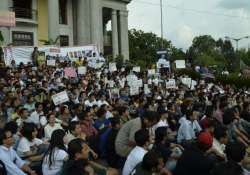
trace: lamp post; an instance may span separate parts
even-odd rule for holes
[[[161,18],[161,47],[163,50],[163,5],[162,0],[160,0],[160,4]]]
[[[249,37],[250,36],[246,36],[239,38],[235,38],[226,36],[225,39],[230,40],[232,40],[236,42],[236,53],[238,53],[239,45],[239,41],[243,40],[244,39],[248,39]],[[241,71],[241,59],[239,59],[240,62],[239,65]]]

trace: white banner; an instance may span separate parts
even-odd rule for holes
[[[80,57],[96,58],[96,57],[101,59],[99,60],[103,60],[103,58],[100,58],[99,53],[96,46],[92,45],[88,45],[90,46],[69,47],[62,47],[46,46],[40,47],[38,48],[39,52],[45,52],[46,59],[52,60],[55,59],[59,59],[60,61],[69,60],[74,61]],[[32,53],[34,49],[34,47],[27,47],[23,46],[25,47],[3,47],[5,64],[10,66],[11,60],[15,60],[16,64],[20,64],[22,62],[25,64],[32,61],[31,56],[32,58]]]

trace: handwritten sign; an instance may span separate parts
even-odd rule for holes
[[[178,69],[182,69],[186,68],[185,61],[186,60],[176,60],[175,62],[177,70]]]
[[[88,69],[84,66],[80,66],[82,67],[78,67],[78,73],[79,75],[83,75],[86,74],[87,70]]]
[[[56,60],[47,60],[47,66],[55,66],[56,64]]]
[[[176,88],[176,83],[175,79],[169,79],[166,83],[166,87],[167,89],[171,89]]]
[[[63,103],[69,101],[69,99],[68,95],[66,91],[63,91],[59,93],[52,96],[53,103],[56,105],[62,104]]]
[[[140,72],[140,67],[138,65],[137,67],[133,67],[133,71],[136,72]]]
[[[75,69],[71,67],[67,67],[64,69],[64,73],[66,77],[76,77],[77,75]]]
[[[114,72],[117,71],[116,63],[109,63],[109,70],[110,72]]]

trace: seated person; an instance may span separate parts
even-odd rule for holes
[[[14,151],[12,147],[13,145],[13,137],[11,131],[7,130],[1,130],[0,133],[0,155],[0,160],[3,162],[6,169],[8,175],[26,175],[26,173],[29,173],[31,175],[36,175],[35,171],[32,170],[17,154],[15,150]]]

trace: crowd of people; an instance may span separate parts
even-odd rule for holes
[[[113,175],[119,174],[126,175],[245,175],[250,174],[250,92],[245,89],[238,89],[209,80],[197,80],[197,85],[191,88],[182,83],[181,78],[163,68],[159,69],[153,76],[146,71],[135,72],[126,67],[112,71],[104,64],[103,68],[95,69],[87,67],[87,59],[83,58],[74,63],[57,61],[55,66],[49,66],[29,63],[17,65],[12,60],[12,64],[1,68],[0,87],[0,117],[1,121],[0,140],[0,170],[2,174],[13,175],[35,174],[52,175],[100,175],[104,174]],[[88,71],[84,74],[79,74],[75,77],[65,77],[64,67],[86,66]],[[65,102],[55,105],[52,96],[66,90],[69,99]],[[143,84],[135,94],[127,76],[142,80]],[[176,86],[172,88],[166,87],[166,82],[170,79],[176,79]]]

